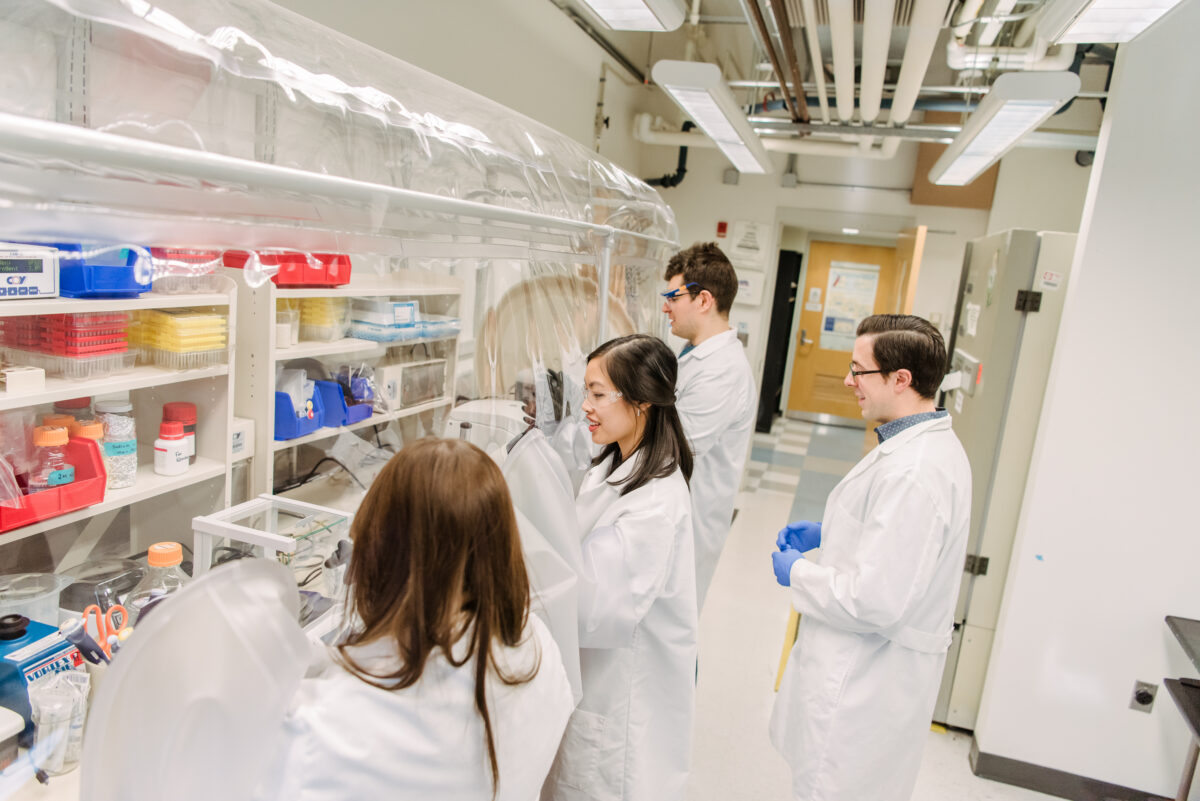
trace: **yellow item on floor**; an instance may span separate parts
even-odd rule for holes
[[[794,608],[790,608],[788,621],[786,626],[784,642],[774,690],[778,692],[789,656],[797,636],[800,615]]]

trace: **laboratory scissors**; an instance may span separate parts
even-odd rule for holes
[[[97,636],[96,643],[111,657],[111,652],[109,646],[109,635],[118,635],[127,627],[129,616],[125,607],[119,604],[114,605],[106,611],[102,611],[98,605],[93,604],[86,607],[83,612],[83,624],[86,631],[93,620]]]

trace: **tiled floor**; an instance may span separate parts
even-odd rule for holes
[[[826,496],[863,453],[866,431],[780,420],[770,434],[755,434],[746,490],[738,496],[738,514],[714,578],[702,616],[695,738],[689,800],[697,801],[790,801],[788,767],[768,742],[767,726],[774,700],[774,682],[780,664],[788,607],[787,592],[775,582],[769,557],[778,530],[790,520],[822,518]],[[1049,801],[1049,796],[974,777],[967,762],[971,736],[955,732],[930,732],[913,801]]]

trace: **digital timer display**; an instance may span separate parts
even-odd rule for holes
[[[16,258],[0,258],[0,274],[23,273],[39,273],[43,272],[44,261],[40,259]]]

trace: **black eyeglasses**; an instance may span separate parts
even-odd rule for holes
[[[881,374],[885,372],[881,369],[871,370],[855,370],[852,363],[849,370],[849,373],[853,379],[857,380],[860,375]]]

